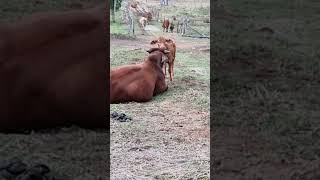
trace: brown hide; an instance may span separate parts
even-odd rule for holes
[[[134,65],[127,65],[121,66],[111,70],[110,75],[111,85],[110,95],[110,99],[111,103],[117,103],[134,101],[139,102],[146,102],[151,100],[153,96],[163,92],[168,89],[162,69],[162,65],[167,62],[163,62],[163,58],[167,58],[164,52],[158,48],[154,48],[149,50],[149,56],[142,63]]]
[[[107,63],[106,59],[107,55],[106,38],[109,33],[105,32],[105,23],[109,24],[109,18],[105,17],[104,9],[99,8],[93,8],[85,10],[75,10],[67,12],[47,13],[39,13],[11,24],[4,24],[0,25],[0,31],[5,38],[0,40],[0,131],[16,131],[20,129],[31,129],[48,128],[73,124],[86,128],[105,128],[108,124],[106,115],[106,111],[108,106],[107,69]]]
[[[168,71],[170,76],[170,81],[174,80],[173,79],[174,73],[173,66],[174,68],[174,63],[176,52],[176,46],[175,42],[171,39],[160,36],[158,39],[155,39],[150,42],[150,44],[155,46],[159,48],[165,49],[171,52],[168,53],[168,61],[169,67]],[[166,76],[166,65],[164,65],[164,73]]]
[[[147,12],[142,15],[142,16],[146,18],[147,18],[148,21],[151,21],[152,19],[152,14],[149,12]]]
[[[170,23],[169,19],[165,18],[162,25],[163,29],[163,33],[164,31],[168,32],[168,30]]]

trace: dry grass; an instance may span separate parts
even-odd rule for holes
[[[313,23],[315,18],[319,18],[319,11],[315,8],[319,3],[315,1],[305,1],[301,4],[297,1],[282,0],[278,1],[267,1],[263,0],[242,2],[244,1],[227,0],[217,6],[215,25],[213,31],[213,38],[212,50],[215,78],[211,91],[212,97],[214,116],[213,126],[215,139],[212,143],[214,158],[217,164],[215,168],[217,178],[234,179],[242,178],[249,179],[277,179],[281,176],[290,179],[316,179],[320,176],[311,165],[309,169],[303,166],[309,163],[319,165],[319,154],[316,149],[319,149],[318,137],[320,104],[319,99],[319,51],[320,43],[314,39],[319,39],[318,24]],[[261,28],[270,28],[273,32],[262,31]],[[240,166],[231,166],[236,163]]]

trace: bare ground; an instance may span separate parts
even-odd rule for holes
[[[319,70],[313,70],[312,65],[319,61],[317,55],[312,53],[313,49],[318,49],[319,44],[309,39],[318,39],[319,35],[313,29],[320,28],[318,24],[308,25],[308,20],[319,16],[312,8],[316,2],[309,1],[309,7],[294,6],[288,1],[275,1],[269,4],[270,1],[250,1],[237,4],[241,1],[222,1],[222,5],[217,10],[214,30],[215,40],[213,44],[214,70],[216,77],[211,89],[214,115],[211,128],[213,133],[211,161],[213,162],[213,179],[235,179],[240,180],[255,179],[272,180],[276,179],[291,180],[314,180],[320,178],[319,169],[320,165],[319,156],[319,101],[310,99],[319,99]],[[304,29],[303,34],[297,29]],[[246,2],[253,6],[245,6]],[[246,16],[253,18],[248,21]]]

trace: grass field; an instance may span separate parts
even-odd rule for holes
[[[122,65],[140,63],[147,55],[146,51],[150,46],[150,41],[155,38],[161,35],[175,39],[177,45],[177,49],[174,72],[175,72],[174,80],[170,82],[167,76],[167,82],[169,87],[168,91],[153,98],[152,101],[145,103],[137,103],[133,102],[122,104],[113,104],[109,107],[111,112],[115,111],[127,114],[134,119],[130,122],[121,123],[111,119],[111,179],[209,179],[209,100],[210,64],[209,51],[204,49],[209,48],[209,40],[183,37],[174,33],[163,33],[159,22],[154,21],[149,24],[158,31],[148,31],[144,36],[137,30],[135,39],[111,38],[111,68]],[[116,27],[111,33],[118,34]],[[117,24],[116,26],[126,27],[125,25]]]
[[[212,51],[214,75],[211,89],[214,117],[212,127],[215,138],[212,142],[213,158],[216,164],[214,168],[218,179],[237,179],[243,177],[254,179],[276,179],[281,176],[285,179],[315,179],[319,178],[319,173],[315,167],[319,166],[319,139],[320,95],[319,90],[320,56],[320,41],[316,41],[320,36],[320,25],[315,21],[320,17],[319,2],[310,0],[304,1],[273,0],[269,1],[261,0],[238,1],[234,0],[220,1],[217,6],[212,34]],[[241,164],[235,167],[231,164]]]
[[[31,132],[31,134],[4,134],[0,133],[0,162],[10,159],[14,157],[18,157],[29,165],[36,163],[43,163],[49,166],[52,175],[59,179],[95,180],[99,178],[106,179],[107,166],[106,163],[107,159],[106,148],[108,144],[107,140],[108,136],[107,132],[94,131],[81,129],[76,127],[72,127],[39,132]],[[106,2],[103,0],[44,0],[9,0],[11,1],[0,0],[0,21],[4,22],[9,21],[13,21],[34,12],[41,12],[82,8],[94,6]]]

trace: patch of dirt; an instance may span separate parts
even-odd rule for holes
[[[152,179],[157,178],[172,179],[192,177],[195,175],[208,177],[209,163],[209,138],[210,134],[209,125],[209,112],[205,112],[197,110],[184,103],[176,103],[168,101],[157,103],[153,102],[141,104],[135,103],[131,103],[126,106],[122,106],[119,111],[131,112],[134,113],[132,122],[125,124],[111,120],[111,177],[115,179],[126,179],[130,178],[139,179]]]

